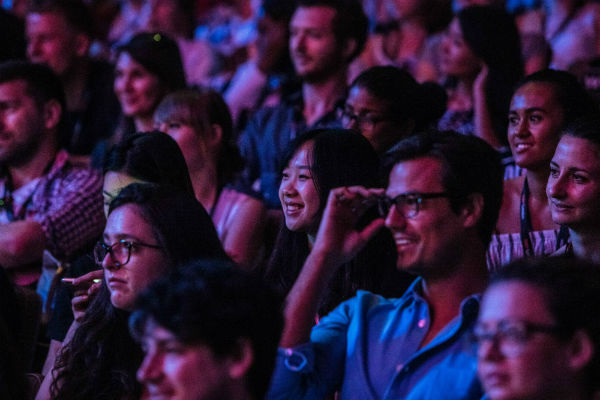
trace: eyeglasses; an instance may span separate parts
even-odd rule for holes
[[[338,115],[344,127],[349,126],[352,121],[357,123],[361,130],[370,130],[374,128],[378,123],[392,120],[391,116],[376,116],[369,114],[356,114],[349,109],[341,106],[338,110]]]
[[[443,198],[451,198],[450,194],[446,192],[424,193],[414,192],[401,194],[393,198],[386,196],[380,197],[378,201],[378,209],[381,216],[386,217],[389,212],[391,207],[395,205],[395,211],[407,218],[414,218],[419,213],[421,205],[424,199]]]
[[[499,351],[505,356],[510,358],[518,356],[525,348],[526,343],[530,340],[533,334],[538,333],[543,333],[553,335],[557,335],[561,330],[555,325],[537,324],[524,321],[515,321],[503,320],[498,323],[495,331],[491,331],[478,324],[474,327],[473,338],[478,347],[478,354],[482,351],[482,345],[487,342],[490,342],[498,347]]]
[[[97,242],[93,250],[95,262],[99,265],[101,265],[107,254],[110,254],[115,266],[118,267],[125,265],[129,262],[132,249],[136,247],[145,247],[157,249],[161,249],[161,246],[148,244],[140,242],[133,242],[122,239],[110,245],[107,244],[102,241]]]

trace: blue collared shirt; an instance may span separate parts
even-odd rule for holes
[[[355,297],[343,303],[313,328],[310,342],[291,349],[280,349],[268,399],[322,399],[339,389],[341,399],[403,399],[407,400],[426,399],[480,399],[483,393],[476,375],[476,358],[475,345],[470,339],[470,333],[476,320],[479,306],[479,295],[471,296],[462,301],[459,315],[452,321],[425,347],[419,348],[429,329],[431,321],[428,305],[421,294],[422,281],[419,277],[400,299],[387,299],[369,292],[359,291]]]

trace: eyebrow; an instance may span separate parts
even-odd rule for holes
[[[543,109],[545,108],[537,107],[527,107],[523,108],[519,108],[515,110],[510,110],[509,113],[509,114],[516,113],[518,112],[516,110],[520,110],[525,109],[525,111],[534,112],[532,111],[537,111],[547,113],[547,110]]]

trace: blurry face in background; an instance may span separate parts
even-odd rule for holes
[[[267,15],[262,15],[258,20],[256,45],[258,53],[258,67],[264,72],[270,72],[277,64],[288,50],[288,24],[283,21],[277,21]]]
[[[312,150],[312,142],[309,141],[300,147],[283,171],[282,178],[279,190],[279,196],[283,210],[287,228],[293,231],[305,232],[311,234],[316,233],[320,218],[320,201],[311,170],[309,155]]]
[[[121,52],[117,59],[115,70],[114,90],[121,105],[122,110],[125,115],[129,117],[146,117],[151,116],[156,106],[162,97],[163,92],[162,86],[158,77],[149,71],[126,52]]]
[[[295,12],[290,23],[290,40],[289,45],[291,57],[298,76],[309,82],[323,80],[336,73],[345,62],[342,48],[343,44],[339,43],[334,33],[333,26],[333,21],[336,15],[335,9],[324,6],[315,6],[313,7],[299,7]]]
[[[183,155],[189,170],[194,171],[204,165],[208,160],[207,153],[208,150],[205,142],[201,136],[191,124],[182,121],[176,118],[169,118],[164,121],[155,121],[156,128],[162,132],[166,133],[176,141]]]
[[[89,45],[89,39],[81,33],[77,33],[74,29],[70,27],[64,17],[57,13],[29,13],[26,18],[27,54],[29,60],[33,62],[47,64],[58,76],[63,76],[68,73],[77,58],[86,56]]]
[[[483,62],[474,54],[465,41],[462,32],[458,18],[454,18],[442,40],[441,53],[441,70],[445,75],[454,76],[461,78],[472,78],[476,77],[480,70]]]
[[[530,82],[519,88],[514,94],[510,105],[508,131],[508,141],[516,163],[522,168],[533,169],[548,168],[548,164],[553,155],[559,140],[560,132],[563,122],[563,110],[556,98],[555,89],[552,84],[539,82]]]
[[[173,38],[181,36],[188,28],[189,23],[186,16],[182,15],[182,10],[177,4],[179,0],[149,0],[150,6],[150,15],[147,28],[148,31],[156,31],[165,33]]]

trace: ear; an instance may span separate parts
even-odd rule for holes
[[[568,352],[568,364],[570,368],[577,371],[583,369],[587,365],[588,365],[593,357],[596,350],[592,341],[588,334],[582,330],[577,330],[570,341]]]
[[[91,39],[86,35],[82,33],[78,33],[75,37],[75,54],[79,57],[84,57],[88,54],[90,46],[91,46]]]
[[[358,45],[355,39],[347,39],[344,44],[343,53],[344,60],[350,61],[350,56],[355,52]]]
[[[213,148],[217,146],[221,143],[222,138],[223,130],[221,126],[217,124],[211,124],[211,133],[208,137],[207,143],[208,143],[211,148]]]
[[[462,205],[461,215],[463,218],[463,224],[466,228],[475,227],[479,222],[483,213],[484,203],[483,195],[480,193],[471,193],[467,198],[467,200],[463,206]]]
[[[233,379],[243,379],[246,375],[251,366],[254,361],[254,352],[248,338],[243,338],[238,340],[236,348],[229,356],[228,367],[229,376]]]
[[[62,108],[60,104],[57,100],[53,99],[44,104],[43,109],[44,127],[47,129],[53,129],[57,127],[60,121],[63,112]]]

